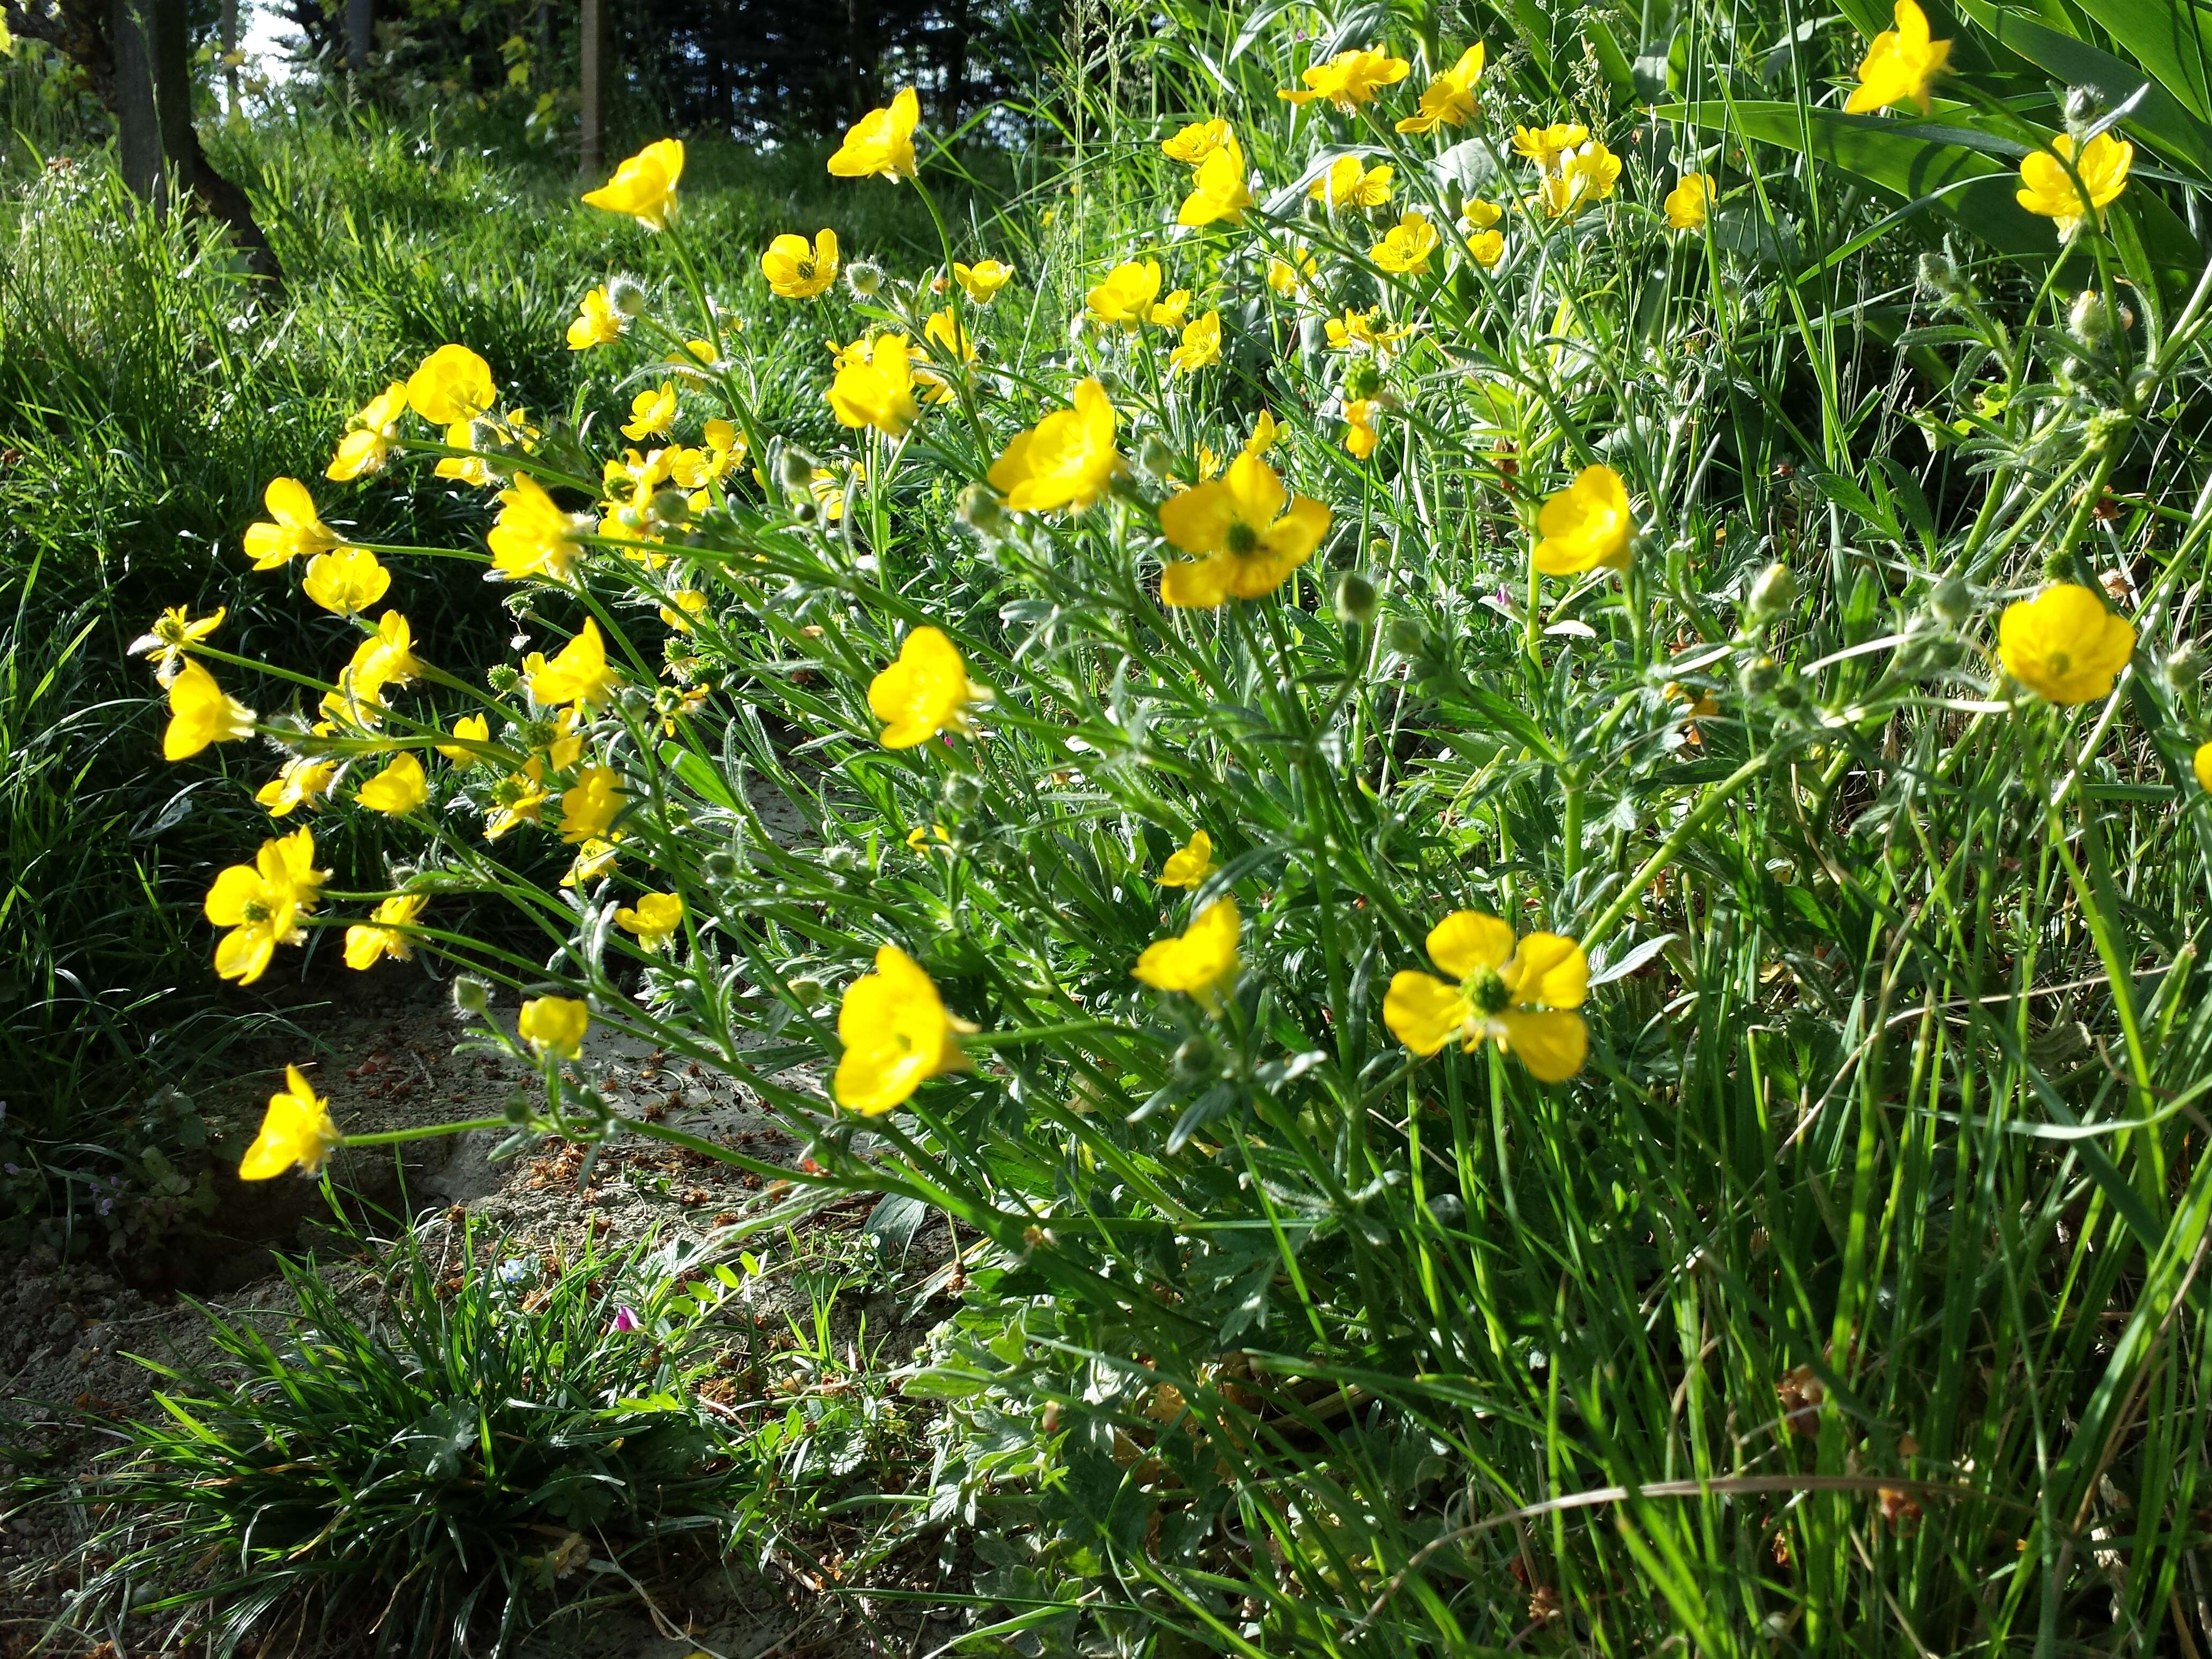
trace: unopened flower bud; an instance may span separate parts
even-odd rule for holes
[[[811,1008],[823,999],[824,988],[821,981],[808,975],[799,975],[788,980],[787,988],[793,999],[803,1006]]]
[[[1918,264],[1918,276],[1921,285],[1940,298],[1949,300],[1962,297],[1968,290],[1968,286],[1954,258],[1946,252],[1929,252],[1921,254]]]
[[[853,293],[862,299],[873,298],[878,294],[883,285],[884,273],[878,266],[868,261],[856,260],[845,266],[845,278]]]
[[[625,317],[634,319],[642,315],[647,307],[649,295],[644,285],[636,278],[627,274],[618,274],[610,278],[606,285],[609,301],[614,309]]]
[[[487,683],[495,694],[504,696],[513,693],[520,683],[520,672],[512,665],[501,662],[492,665],[486,672]]]
[[[816,458],[796,447],[787,446],[780,453],[777,462],[778,477],[784,489],[793,493],[808,492],[813,472],[819,465]]]
[[[2147,409],[2155,398],[2162,383],[2157,371],[2147,365],[2135,370],[2128,379],[2127,393],[2130,404],[2139,411]]]
[[[1346,367],[1342,380],[1343,397],[1348,401],[1375,399],[1382,390],[1382,374],[1380,367],[1371,356],[1360,356],[1352,359]]]
[[[2077,294],[2069,309],[2069,327],[2075,338],[2087,347],[2101,348],[2112,334],[2112,310],[2102,295],[2093,289],[2085,289]]]
[[[519,1090],[510,1095],[503,1104],[502,1115],[507,1123],[519,1127],[525,1125],[531,1120],[534,1108],[534,1103],[529,1095]]]
[[[1334,589],[1334,602],[1335,613],[1340,621],[1347,624],[1364,626],[1373,619],[1377,606],[1378,596],[1373,583],[1357,572],[1346,572],[1339,580]]]
[[[1173,1065],[1177,1075],[1184,1079],[1194,1080],[1212,1075],[1218,1069],[1218,1056],[1212,1042],[1201,1036],[1187,1039],[1175,1050]]]
[[[2084,135],[2106,112],[2104,99],[2095,88],[2087,86],[2076,86],[2069,90],[2063,108],[2065,124],[2077,145],[2086,142]]]
[[[690,517],[690,512],[689,498],[685,492],[675,489],[664,489],[655,493],[650,501],[648,510],[652,517],[664,523],[682,523]]]
[[[1945,576],[1936,584],[1929,597],[1929,607],[1942,622],[1954,628],[1962,626],[1972,613],[1972,595],[1966,581],[1954,573]]]
[[[1778,562],[1765,568],[1753,583],[1747,599],[1747,608],[1753,618],[1764,621],[1788,611],[1796,601],[1798,592],[1797,583],[1793,573],[1786,564]]]
[[[726,849],[717,849],[708,854],[702,860],[702,868],[710,880],[719,883],[726,883],[735,879],[739,873],[740,865],[737,856]]]
[[[2170,652],[2161,665],[2161,672],[2167,683],[2176,690],[2185,689],[2203,680],[2210,659],[2194,641],[2185,641]]]
[[[1739,681],[1745,694],[1754,696],[1763,696],[1772,693],[1780,682],[1781,670],[1771,657],[1762,655],[1746,663],[1740,672]]]
[[[941,787],[941,796],[946,805],[959,812],[972,811],[982,802],[985,786],[974,775],[963,772],[955,772],[947,777]]]
[[[1175,466],[1176,458],[1171,447],[1156,432],[1146,434],[1139,448],[1137,458],[1137,466],[1149,477],[1163,482],[1170,476]]]
[[[452,998],[457,1011],[465,1015],[472,1017],[483,1015],[489,1005],[491,988],[488,981],[474,975],[464,974],[456,977],[452,988]]]
[[[1408,658],[1418,658],[1425,653],[1428,641],[1425,629],[1414,618],[1401,617],[1392,619],[1387,636],[1389,647],[1395,653]]]
[[[969,483],[959,493],[955,510],[960,521],[979,535],[994,538],[1003,532],[1006,524],[1006,510],[996,494],[987,484],[979,482]]]

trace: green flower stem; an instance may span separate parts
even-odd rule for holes
[[[1613,932],[1636,906],[1653,879],[1673,863],[1699,830],[1726,805],[1740,787],[1768,769],[1778,757],[1772,752],[1754,755],[1726,778],[1708,786],[1698,802],[1644,865],[1626,881],[1613,902],[1580,938],[1585,950],[1595,948]]]
[[[404,1144],[510,1126],[510,1120],[501,1115],[413,1127],[393,1130],[342,1135],[339,1145],[352,1148]]]

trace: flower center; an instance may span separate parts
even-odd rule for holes
[[[1482,968],[1468,976],[1462,983],[1462,992],[1478,1012],[1486,1016],[1494,1016],[1508,1006],[1510,1001],[1510,993],[1496,969]]]
[[[2051,652],[2049,659],[2049,665],[2055,674],[2063,676],[2071,670],[2070,653],[2062,650]]]
[[[272,913],[270,907],[261,899],[256,898],[246,902],[242,907],[241,915],[245,922],[250,925],[264,924],[270,920]]]
[[[1227,550],[1234,556],[1249,557],[1260,550],[1261,538],[1259,531],[1239,518],[1231,520],[1226,533],[1225,543]]]

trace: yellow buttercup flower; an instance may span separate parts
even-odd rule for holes
[[[578,634],[550,660],[534,652],[525,659],[524,670],[531,698],[543,708],[562,704],[586,706],[605,701],[618,680],[608,665],[604,640],[594,618],[586,617]]]
[[[284,764],[278,775],[256,791],[256,802],[264,807],[272,817],[282,817],[303,806],[313,807],[328,794],[336,773],[336,762],[308,757],[295,757]]]
[[[835,283],[840,267],[838,240],[833,228],[819,230],[811,247],[803,235],[781,234],[774,239],[761,260],[762,271],[775,295],[789,299],[809,299],[819,296]]]
[[[1201,909],[1182,934],[1153,942],[1141,954],[1133,970],[1134,977],[1158,990],[1182,992],[1192,996],[1209,1012],[1218,1013],[1224,987],[1233,981],[1240,969],[1241,916],[1234,898],[1226,896]]]
[[[817,467],[811,471],[808,486],[809,492],[819,507],[823,521],[833,525],[842,521],[847,503],[843,471]],[[865,483],[867,478],[865,467],[856,468],[855,483]]]
[[[489,720],[483,714],[460,716],[453,723],[450,732],[457,742],[436,745],[437,753],[457,765],[465,767],[480,763],[487,758],[468,745],[489,744]]]
[[[858,343],[845,354],[826,396],[837,421],[849,428],[870,427],[894,439],[903,436],[921,415],[915,396],[909,341],[902,335],[886,333],[876,336],[861,358]]]
[[[521,1005],[518,1020],[518,1034],[534,1048],[562,1058],[573,1059],[579,1057],[589,1023],[588,1004],[580,1000],[549,996],[527,1000]]]
[[[2049,586],[2032,599],[2011,603],[2000,618],[1998,653],[2005,672],[2036,694],[2054,703],[2070,706],[2109,696],[2118,674],[2131,659],[2136,641],[2135,626],[2112,610],[2096,592],[2076,583]]]
[[[412,958],[410,935],[403,930],[416,922],[428,901],[428,895],[410,893],[391,896],[379,903],[368,923],[349,925],[345,934],[344,959],[348,967],[364,972],[386,957],[404,961]]]
[[[629,803],[618,773],[606,766],[595,765],[584,768],[577,774],[577,782],[561,796],[562,817],[558,830],[562,841],[571,844],[610,838],[610,830]]]
[[[2212,793],[2212,741],[2197,746],[2192,757],[2192,771],[2200,788]]]
[[[881,1115],[902,1103],[927,1079],[971,1066],[958,1041],[978,1028],[949,1014],[933,982],[918,963],[895,945],[884,945],[876,951],[874,971],[854,981],[844,995],[839,1012],[838,1034],[844,1050],[832,1080],[832,1094],[841,1106],[866,1115]]]
[[[397,432],[398,423],[407,405],[406,383],[394,381],[354,415],[325,474],[331,481],[346,482],[379,471],[386,465]]]
[[[681,927],[686,909],[681,896],[674,893],[648,892],[640,896],[635,907],[619,907],[613,915],[616,925],[636,936],[641,948],[650,952],[663,950]]]
[[[1558,172],[1562,158],[1569,152],[1589,141],[1588,127],[1579,123],[1558,123],[1540,128],[1516,126],[1511,145],[1516,154],[1535,163],[1540,170],[1547,173]]]
[[[599,521],[592,513],[571,514],[559,507],[535,478],[519,471],[498,497],[501,510],[487,536],[494,575],[508,579],[533,575],[564,583],[577,556],[584,550],[582,538],[597,533]]]
[[[339,537],[321,521],[313,498],[304,484],[290,477],[278,477],[267,484],[264,499],[270,520],[250,524],[243,536],[243,547],[258,573],[277,569],[294,559],[314,555],[339,545]]]
[[[1177,224],[1186,228],[1198,228],[1220,222],[1237,224],[1255,200],[1249,187],[1249,170],[1239,143],[1230,136],[1197,167],[1191,190],[1180,206]]]
[[[301,944],[305,936],[299,921],[313,910],[329,872],[313,868],[314,848],[312,830],[304,827],[290,836],[264,842],[253,864],[230,866],[219,872],[204,901],[204,911],[210,922],[229,930],[217,945],[214,963],[220,976],[249,985],[258,980],[269,967],[276,945]]]
[[[404,685],[418,677],[422,665],[411,650],[411,628],[402,613],[388,611],[380,619],[376,631],[363,640],[339,676],[339,692],[343,697],[362,702],[376,702],[387,685]]]
[[[1845,112],[1863,113],[1911,101],[1923,116],[1930,108],[1932,79],[1947,68],[1951,42],[1932,40],[1927,16],[1915,0],[1897,0],[1893,9],[1894,29],[1875,34],[1858,69],[1858,83],[1845,102]]]
[[[1430,257],[1440,243],[1438,234],[1431,222],[1418,210],[1408,210],[1401,216],[1400,222],[1370,248],[1370,258],[1379,270],[1394,274],[1420,274],[1428,271]]]
[[[480,487],[488,487],[495,482],[488,460],[478,451],[477,422],[472,420],[458,422],[447,428],[443,440],[447,448],[468,453],[441,457],[435,464],[434,476],[454,479]]]
[[[488,363],[480,356],[463,346],[450,343],[440,347],[423,362],[406,384],[407,401],[415,412],[437,427],[447,428],[471,420],[495,408],[497,393]]]
[[[1401,133],[1427,132],[1440,125],[1464,126],[1479,112],[1480,104],[1474,88],[1485,67],[1486,48],[1480,42],[1467,49],[1452,67],[1431,80],[1419,97],[1418,114],[1398,120],[1395,129]]]
[[[1333,210],[1370,210],[1389,204],[1394,190],[1395,168],[1387,163],[1366,167],[1358,155],[1346,153],[1334,159],[1326,171],[1312,181],[1308,189],[1308,198],[1322,202]]]
[[[167,697],[170,716],[163,738],[163,757],[173,762],[191,757],[212,744],[243,738],[253,732],[255,712],[222,691],[210,672],[196,659],[185,659],[169,684]]]
[[[1332,317],[1325,320],[1325,334],[1329,349],[1346,350],[1364,349],[1381,356],[1411,333],[1410,328],[1395,329],[1378,325],[1379,307],[1370,307],[1364,313],[1347,308],[1340,319]]]
[[[678,403],[673,383],[665,381],[655,387],[640,392],[632,398],[631,418],[620,428],[625,436],[638,441],[665,434],[672,428]]]
[[[205,618],[191,619],[185,606],[167,608],[148,631],[132,641],[127,649],[127,655],[149,654],[158,684],[166,687],[173,681],[187,658],[189,646],[210,636],[223,623],[228,609],[221,606]]]
[[[1577,1010],[1587,995],[1588,963],[1581,946],[1571,938],[1538,931],[1516,941],[1510,924],[1493,916],[1464,909],[1444,918],[1426,937],[1427,953],[1456,983],[1411,969],[1396,973],[1384,1000],[1384,1023],[1406,1047],[1419,1056],[1431,1056],[1457,1038],[1469,1053],[1486,1040],[1517,1056],[1531,1073],[1545,1083],[1562,1081],[1581,1071],[1588,1049],[1587,1027]]]
[[[1375,423],[1379,404],[1373,399],[1346,399],[1342,407],[1342,416],[1347,426],[1343,440],[1345,449],[1356,459],[1364,460],[1372,455],[1379,444],[1379,433]]]
[[[1132,327],[1139,326],[1159,292],[1164,276],[1158,260],[1148,258],[1139,261],[1127,261],[1115,266],[1102,283],[1090,289],[1086,296],[1087,309],[1102,323]]]
[[[1541,200],[1547,214],[1553,218],[1567,217],[1589,202],[1605,200],[1614,192],[1622,168],[1621,160],[1600,141],[1593,141],[1564,153],[1556,171],[1547,173],[1542,182]]]
[[[1411,68],[1407,60],[1389,56],[1383,50],[1370,47],[1339,52],[1328,62],[1306,70],[1301,76],[1304,90],[1279,89],[1278,98],[1300,106],[1322,98],[1347,112],[1371,100],[1382,88],[1404,81]]]
[[[1536,568],[1544,574],[1558,576],[1578,574],[1600,566],[1626,570],[1631,560],[1631,546],[1636,530],[1624,481],[1613,468],[1601,464],[1583,468],[1570,485],[1547,498],[1536,520],[1539,536],[1532,556]]]
[[[991,486],[1002,493],[1010,509],[1028,512],[1088,508],[1105,494],[1125,465],[1114,441],[1119,416],[1099,380],[1087,378],[1074,388],[1070,409],[1046,416],[1036,427],[1012,438],[987,475]]]
[[[995,259],[983,259],[971,265],[956,261],[953,266],[954,277],[968,297],[978,305],[988,305],[1016,273],[1013,266]]]
[[[678,186],[685,163],[685,148],[680,140],[665,139],[655,142],[621,163],[607,185],[582,195],[586,204],[633,217],[649,230],[663,231],[676,213]]]
[[[1502,259],[1505,250],[1504,238],[1500,231],[1493,228],[1480,231],[1467,238],[1465,246],[1468,256],[1485,270],[1494,269]]]
[[[526,771],[507,775],[494,786],[486,809],[485,840],[495,841],[521,823],[539,823],[546,793],[537,770],[542,763],[533,759]]]
[[[1193,296],[1190,289],[1179,288],[1171,291],[1162,301],[1150,307],[1148,320],[1156,326],[1180,329],[1186,321]]]
[[[297,1066],[287,1065],[286,1087],[270,1097],[259,1131],[243,1157],[238,1173],[241,1181],[269,1180],[296,1166],[308,1176],[320,1175],[331,1152],[344,1142],[329,1112],[327,1099],[318,1096]]]
[[[1317,258],[1309,250],[1300,247],[1293,250],[1290,257],[1274,256],[1270,258],[1267,276],[1269,288],[1285,299],[1293,298],[1303,286],[1317,278],[1319,268]]]
[[[1678,230],[1696,231],[1705,228],[1717,191],[1715,181],[1706,173],[1693,172],[1681,174],[1677,184],[1662,201],[1668,228]]]
[[[975,362],[979,355],[973,336],[965,328],[957,325],[951,308],[931,313],[924,324],[924,339],[936,349],[930,354],[930,361],[939,367],[956,362],[965,365]]]
[[[1163,153],[1171,159],[1196,167],[1231,139],[1231,125],[1226,119],[1217,118],[1188,124],[1159,146]]]
[[[391,584],[391,574],[368,549],[356,547],[342,547],[319,554],[310,560],[301,589],[314,604],[341,616],[356,615],[384,597]]]
[[[580,302],[579,314],[568,325],[564,337],[570,350],[583,350],[614,343],[622,336],[629,319],[613,306],[606,286],[601,285],[587,291]]]
[[[1224,478],[1203,483],[1160,504],[1161,531],[1172,545],[1196,558],[1168,565],[1162,575],[1162,603],[1177,608],[1216,608],[1230,599],[1256,599],[1272,592],[1310,557],[1334,520],[1330,508],[1304,495],[1291,497],[1260,453],[1248,447],[1231,462]]]
[[[1220,867],[1212,857],[1212,845],[1209,833],[1201,830],[1195,831],[1186,844],[1168,858],[1158,879],[1160,885],[1187,890],[1195,889]]]
[[[561,886],[574,889],[612,872],[617,863],[619,848],[612,842],[587,838],[578,848],[568,871],[561,878]]]
[[[872,678],[867,694],[870,708],[885,725],[878,739],[888,750],[915,747],[947,731],[964,732],[969,729],[967,709],[981,698],[958,649],[940,629],[925,624],[913,629],[905,638],[899,656]]]
[[[1283,427],[1268,410],[1262,409],[1244,446],[1246,452],[1263,455],[1280,437]]]
[[[912,138],[919,117],[918,96],[911,88],[897,93],[889,107],[874,109],[849,128],[839,149],[828,161],[828,172],[838,177],[880,176],[892,179],[916,178],[917,165]]]
[[[2105,208],[2124,191],[2134,155],[2133,144],[2108,132],[2097,134],[2075,157],[2071,135],[2060,133],[2051,141],[2057,155],[2039,149],[2023,157],[2019,167],[2023,187],[2016,191],[2016,201],[2031,213],[2052,219],[2062,240],[2071,240],[2083,223],[2093,217],[2101,228]],[[2072,159],[2080,179],[2079,188],[2059,158]]]
[[[404,817],[422,805],[428,797],[428,779],[420,761],[410,753],[403,751],[393,758],[384,769],[361,783],[356,795],[362,806],[391,816]]]
[[[1184,326],[1179,346],[1170,355],[1171,372],[1188,374],[1221,362],[1221,325],[1218,310],[1210,310],[1204,315]]]

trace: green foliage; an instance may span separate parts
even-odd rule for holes
[[[156,1415],[131,1424],[94,1486],[103,1525],[88,1547],[94,1564],[71,1617],[131,1606],[172,1633],[194,1627],[212,1655],[249,1650],[272,1627],[375,1635],[380,1651],[507,1653],[562,1601],[637,1555],[708,1563],[736,1544],[761,1500],[758,1477],[781,1449],[781,1420],[736,1444],[699,1399],[732,1331],[726,1313],[752,1303],[748,1280],[688,1246],[586,1247],[574,1259],[513,1254],[500,1238],[466,1224],[407,1233],[373,1271],[313,1260],[281,1264],[288,1304],[272,1330],[263,1316],[209,1318],[216,1358],[189,1371],[166,1369]]]

